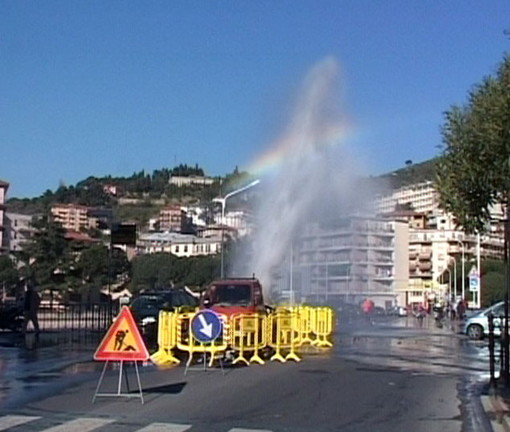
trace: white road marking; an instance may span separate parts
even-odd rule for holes
[[[180,424],[166,423],[159,423],[155,422],[157,423],[152,423],[145,427],[141,429],[137,430],[137,432],[183,432],[187,430],[193,426],[189,425]]]
[[[32,416],[10,415],[0,416],[0,431],[8,430],[10,428],[39,419],[41,417]]]
[[[227,432],[273,432],[269,430],[255,429],[236,428],[235,428],[231,429]]]
[[[79,418],[60,425],[52,427],[45,429],[40,432],[86,432],[91,431],[98,428],[116,421],[111,419],[91,418]]]

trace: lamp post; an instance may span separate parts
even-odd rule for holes
[[[457,239],[454,240],[461,246],[462,260],[462,299],[464,302],[465,294],[465,243]]]
[[[456,259],[454,258],[454,294],[456,297],[457,293],[457,268]],[[450,295],[449,302],[453,301],[452,300],[451,295],[451,289],[450,291]]]
[[[221,249],[221,278],[224,278],[224,233],[225,215],[225,211],[226,203],[227,199],[235,195],[245,191],[248,189],[253,187],[260,183],[260,179],[256,179],[245,186],[234,191],[230,192],[223,197],[213,198],[212,202],[219,202],[221,205],[221,220],[222,226]]]
[[[447,271],[449,276],[448,277],[448,287],[447,291],[448,295],[448,300],[447,304],[449,304],[451,300],[450,301],[451,297],[451,270],[447,267],[445,270]]]

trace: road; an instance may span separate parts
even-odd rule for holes
[[[11,378],[3,382],[3,397],[0,412],[0,431],[13,424],[12,431],[79,432],[93,431],[154,432],[158,431],[221,432],[375,431],[380,432],[409,431],[481,432],[492,430],[479,402],[480,385],[487,381],[488,362],[486,344],[469,341],[448,325],[438,329],[430,319],[421,326],[412,318],[381,318],[372,325],[356,322],[349,324],[340,323],[333,350],[327,351],[312,350],[302,356],[302,362],[273,363],[228,369],[191,370],[184,374],[184,366],[160,370],[151,365],[140,368],[144,405],[139,398],[99,397],[92,403],[102,365],[89,361],[93,353],[82,349],[71,360],[61,347],[56,351],[62,356],[50,364],[37,368],[45,358],[33,362],[33,372],[22,369],[22,388],[15,391],[16,373],[10,372]],[[118,370],[108,372],[101,391],[117,392]],[[136,388],[134,369],[128,370],[132,388]],[[55,348],[32,347],[31,352],[48,350],[55,354]],[[11,349],[21,355],[24,348],[15,346]]]

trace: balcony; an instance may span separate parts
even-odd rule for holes
[[[432,266],[432,263],[428,262],[423,262],[419,264],[419,268],[422,272],[431,270]]]

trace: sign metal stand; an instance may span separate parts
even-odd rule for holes
[[[186,362],[186,366],[184,374],[186,375],[189,370],[196,371],[203,371],[205,372],[209,370],[216,370],[208,366],[207,354],[204,350],[202,358],[203,366],[192,367],[190,366],[192,357],[192,353],[190,353],[190,357],[187,363]],[[225,374],[223,366],[223,362],[221,358],[218,359],[221,371],[224,375]],[[215,354],[211,353],[210,355],[212,356]]]
[[[144,404],[143,396],[137,361],[133,361],[135,368],[138,387],[138,393],[130,393],[128,377],[126,370],[123,366],[124,366],[124,360],[119,361],[120,365],[119,370],[118,380],[117,393],[99,393],[100,388],[109,362],[107,359],[104,366],[93,398],[92,403],[95,403],[96,397],[136,397],[141,399],[141,403]],[[123,374],[126,383],[126,387],[127,393],[122,393],[122,378]]]
[[[193,352],[190,352],[190,356],[187,362],[184,374],[186,375],[189,370],[195,370],[206,371],[211,368],[212,363],[214,359],[214,352],[210,352],[211,358],[208,363],[207,357],[207,353],[205,349],[205,345],[212,344],[217,339],[221,332],[223,327],[220,317],[214,312],[208,310],[204,310],[197,313],[191,322],[190,331],[191,329],[191,336],[200,343],[203,350],[203,354],[202,358],[203,366],[199,367],[190,367],[193,354]],[[223,361],[219,357],[219,362],[221,370],[224,376]]]

